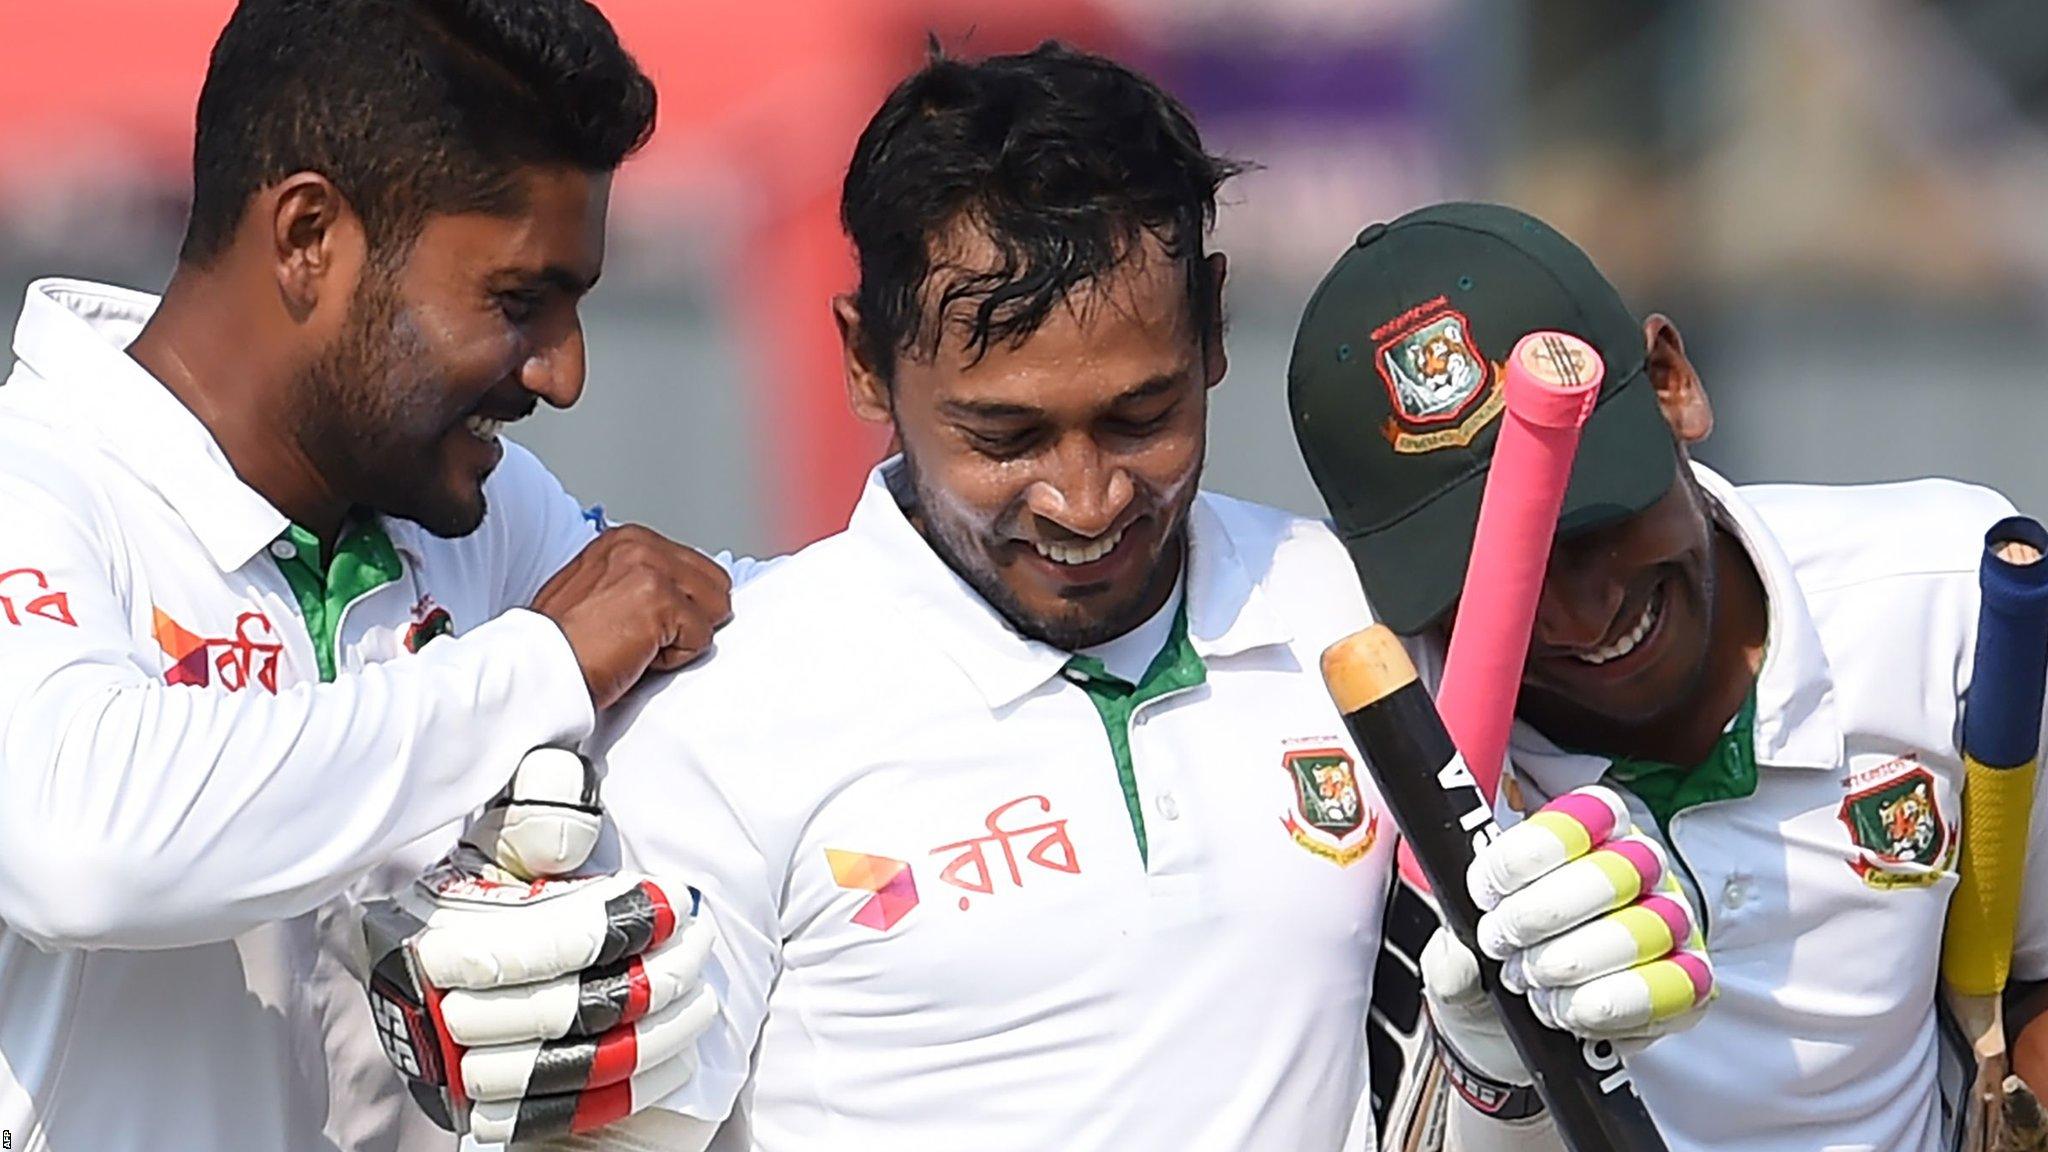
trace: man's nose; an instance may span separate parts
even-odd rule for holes
[[[1619,609],[1622,589],[1586,564],[1585,559],[1561,548],[1553,553],[1539,598],[1533,635],[1536,643],[1548,648],[1591,649],[1602,642]]]
[[[1109,530],[1133,501],[1136,486],[1128,470],[1105,456],[1088,436],[1074,436],[1064,441],[1050,457],[1051,468],[1033,483],[1027,495],[1027,506],[1031,512],[1081,538],[1094,538]]]
[[[587,364],[580,320],[559,340],[534,351],[521,366],[518,378],[523,388],[556,409],[568,409],[578,402],[584,390]]]

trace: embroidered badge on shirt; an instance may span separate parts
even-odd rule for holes
[[[1377,342],[1374,364],[1388,393],[1392,411],[1382,431],[1397,453],[1422,453],[1469,444],[1504,408],[1504,399],[1498,386],[1498,367],[1487,362],[1474,340],[1468,319],[1440,296],[1381,325],[1372,335]]]
[[[441,636],[452,634],[454,630],[452,619],[446,609],[434,603],[431,595],[423,595],[411,610],[412,622],[405,633],[404,644],[407,651],[416,654],[427,643]]]
[[[1929,769],[1903,757],[1854,779],[1882,777],[1886,769],[1905,766],[1907,770],[1850,793],[1843,801],[1837,816],[1848,830],[1853,844],[1862,851],[1850,865],[1868,886],[1881,889],[1930,886],[1938,881],[1954,861],[1956,834],[1940,810],[1935,779]],[[1905,864],[1922,866],[1905,871],[1890,867]]]
[[[1340,747],[1320,747],[1284,752],[1282,765],[1290,774],[1296,798],[1296,811],[1283,816],[1283,825],[1297,845],[1319,857],[1346,868],[1364,856],[1376,842],[1379,814],[1366,814],[1352,756]],[[1350,845],[1343,841],[1362,829],[1364,834]]]

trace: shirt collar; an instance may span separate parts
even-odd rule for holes
[[[1794,569],[1761,517],[1730,482],[1696,462],[1691,466],[1703,489],[1724,512],[1726,522],[1755,565],[1767,596],[1767,646],[1755,689],[1754,753],[1757,764],[1780,768],[1833,769],[1841,763],[1843,740],[1836,714],[1831,674],[1825,651]],[[1524,722],[1514,724],[1512,759],[1516,769],[1531,778],[1549,796],[1596,782],[1607,772],[1607,758],[1565,751]]]
[[[50,388],[24,400],[63,422],[89,426],[121,463],[169,503],[223,572],[243,566],[287,530],[289,519],[241,480],[205,426],[168,389],[125,353],[158,305],[154,295],[80,280],[44,279],[30,285],[15,335],[14,354]]]
[[[936,554],[908,520],[888,485],[902,459],[896,456],[874,468],[849,523],[848,536],[866,545],[884,578],[878,592],[908,606],[917,616],[916,628],[930,638],[967,676],[992,710],[1017,702],[1059,674],[1073,654],[1020,634]],[[1225,657],[1260,646],[1287,642],[1291,637],[1243,567],[1226,526],[1199,494],[1189,517],[1190,553],[1186,585],[1189,640],[1203,659]]]
[[[1757,567],[1767,598],[1767,645],[1756,687],[1757,707],[1755,750],[1758,761],[1772,766],[1832,769],[1840,763],[1844,743],[1835,706],[1831,671],[1820,634],[1811,615],[1796,572],[1763,519],[1730,482],[1698,463],[1692,467],[1706,492],[1725,511],[1733,531]]]

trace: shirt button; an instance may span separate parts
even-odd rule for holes
[[[1723,902],[1726,907],[1732,909],[1739,908],[1747,899],[1746,887],[1740,879],[1732,879],[1724,886]]]
[[[1162,816],[1169,821],[1177,820],[1180,814],[1176,799],[1171,792],[1161,792],[1157,798],[1157,806]]]
[[[273,542],[268,549],[275,558],[282,560],[289,560],[297,558],[297,548],[290,542],[281,538]]]

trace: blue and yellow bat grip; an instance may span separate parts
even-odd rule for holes
[[[2048,665],[2048,544],[2048,530],[2032,518],[2017,516],[2001,520],[1989,530],[1980,569],[1981,609],[1971,678],[1964,704],[1962,747],[1966,768],[1958,888],[1950,907],[1943,945],[1942,972],[1949,985],[1966,996],[1995,996],[2005,988],[2021,896]]]

